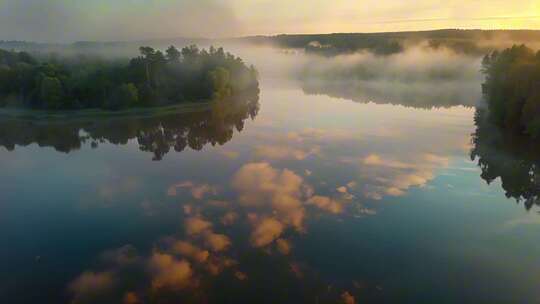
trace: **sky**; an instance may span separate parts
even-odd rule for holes
[[[27,40],[43,42],[65,42],[85,40],[129,40],[180,37],[223,37],[288,33],[377,32],[449,28],[516,29],[540,29],[540,0],[448,0],[444,1],[428,0],[397,1],[393,0],[138,0],[0,0],[0,40]]]

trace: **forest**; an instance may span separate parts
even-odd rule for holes
[[[256,44],[270,44],[285,48],[297,48],[304,49],[308,53],[326,56],[332,56],[362,52],[367,52],[381,56],[385,56],[400,53],[412,46],[424,46],[430,49],[447,49],[459,54],[474,56],[482,56],[487,53],[502,48],[509,42],[535,44],[540,43],[540,31],[530,30],[472,30],[445,29],[441,30],[365,33],[344,33],[322,34],[296,35],[260,36],[241,38],[240,40]]]
[[[489,111],[489,118],[493,123],[506,130],[536,138],[540,137],[540,51],[536,52],[524,45],[510,47],[502,52],[495,51],[484,57],[482,64],[482,71],[485,76],[485,81],[482,87]]]
[[[119,59],[109,60],[93,56],[83,55],[67,58],[55,56],[34,55],[26,52],[0,50],[0,106],[19,107],[27,107],[38,109],[58,110],[96,108],[115,110],[136,107],[150,107],[192,102],[203,102],[218,99],[252,90],[258,91],[258,74],[253,66],[248,67],[241,59],[219,48],[199,49],[195,44],[179,50],[171,45],[165,52],[148,47],[140,47],[140,55],[128,61]]]

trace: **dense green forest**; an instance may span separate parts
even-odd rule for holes
[[[524,45],[512,47],[501,52],[495,51],[484,57],[482,64],[482,70],[485,75],[485,82],[482,89],[488,104],[489,117],[492,122],[499,126],[517,133],[523,133],[536,138],[540,137],[540,52],[535,52]]]
[[[223,50],[211,47],[207,50],[200,50],[197,46],[193,45],[179,50],[172,46],[167,49],[165,53],[150,47],[140,47],[140,56],[129,60],[107,60],[83,55],[73,58],[60,58],[53,56],[33,56],[26,52],[19,52],[0,50],[0,106],[28,107],[53,110],[66,109],[99,108],[114,110],[135,107],[148,107],[190,102],[197,102],[218,99],[251,90],[258,90],[257,72],[253,66],[249,67],[239,58]]]

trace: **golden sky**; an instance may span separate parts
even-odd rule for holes
[[[418,0],[401,1],[393,0],[114,0],[0,0],[0,39],[10,39],[47,41],[98,40],[124,40],[183,36],[196,37],[216,37],[287,33],[371,32],[438,29],[445,28],[520,29],[540,29],[540,0],[448,0],[444,1]]]
[[[248,25],[242,29],[251,33],[274,33],[289,32],[308,33],[331,32],[365,32],[419,30],[442,28],[522,29],[540,29],[540,0],[517,0],[513,1],[503,0],[450,0],[444,1],[422,0],[397,1],[393,0],[312,0],[308,1],[296,0],[234,0],[235,11],[242,23]]]

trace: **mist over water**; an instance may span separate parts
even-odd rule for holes
[[[378,56],[368,52],[330,57],[307,54],[302,50],[290,50],[273,47],[254,47],[248,44],[238,45],[224,44],[225,48],[238,55],[250,64],[254,64],[260,72],[263,84],[302,88],[306,94],[321,94],[364,103],[368,102],[397,104],[422,108],[462,106],[473,107],[482,102],[481,85],[483,79],[481,73],[481,57],[461,54],[445,48],[434,50],[423,45],[406,49],[404,52],[388,56]]]
[[[481,99],[481,87],[482,77],[480,71],[480,59],[472,56],[460,55],[448,50],[434,50],[426,48],[415,47],[398,54],[384,57],[367,54],[346,55],[330,58],[311,58],[299,72],[299,76],[303,90],[309,94],[322,94],[362,102],[389,103],[423,108],[438,107],[446,107],[458,105],[471,106],[477,105]]]

